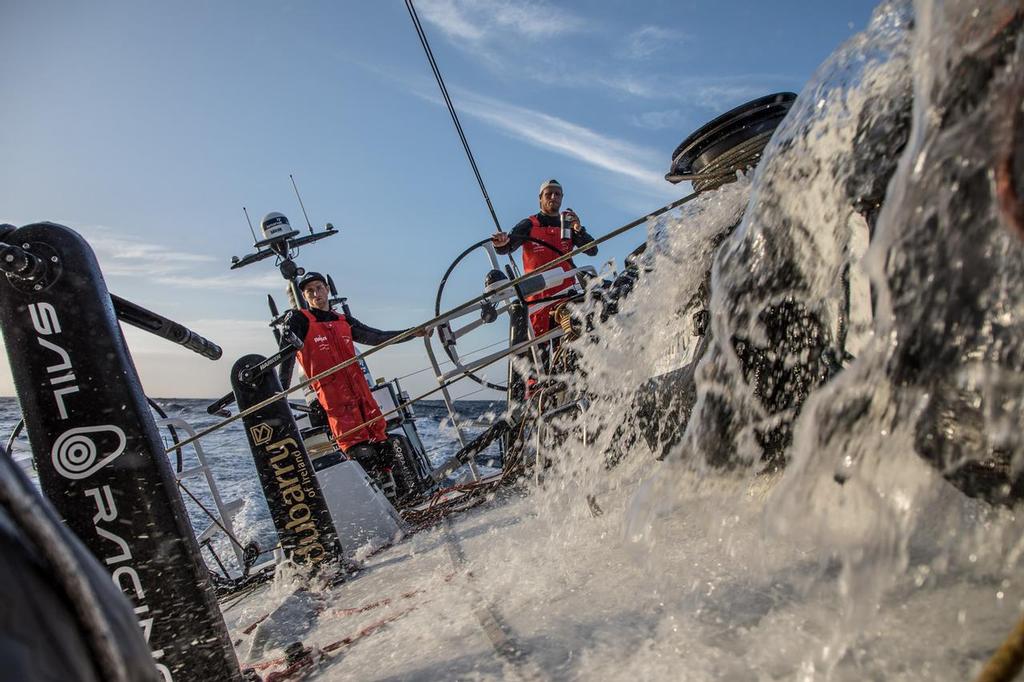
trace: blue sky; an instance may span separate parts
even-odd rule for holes
[[[150,396],[213,397],[227,391],[230,363],[245,352],[273,352],[265,300],[270,292],[283,307],[282,281],[270,260],[232,272],[230,256],[248,253],[253,242],[240,207],[247,206],[254,220],[274,209],[305,225],[287,175],[294,174],[313,225],[332,222],[341,233],[299,254],[299,265],[331,273],[359,320],[381,329],[401,329],[432,317],[437,284],[449,262],[466,246],[489,235],[494,227],[442,102],[403,2],[396,0],[333,2],[69,2],[0,0],[0,35],[4,65],[0,71],[0,221],[20,225],[43,220],[60,222],[81,232],[95,248],[111,291],[202,332],[225,347],[225,358],[216,364],[131,329],[126,333],[145,387]],[[498,0],[419,0],[416,5],[503,227],[536,211],[537,186],[547,177],[559,178],[571,205],[594,236],[602,234],[688,192],[663,181],[672,150],[690,132],[729,108],[769,92],[800,89],[825,57],[868,22],[874,2],[518,2]],[[403,375],[427,365],[422,345],[416,340],[369,358],[377,375]],[[486,268],[480,260],[458,274],[445,297],[446,307],[477,294]],[[608,243],[593,264],[621,258],[643,240],[642,230]],[[0,362],[0,396],[14,393],[8,364]],[[494,341],[498,331],[465,340],[470,350]],[[415,394],[431,386],[425,373],[406,381]]]

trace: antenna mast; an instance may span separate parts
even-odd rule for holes
[[[247,208],[243,205],[242,209],[246,219],[249,226],[250,231],[253,237],[254,243],[259,241],[256,236],[251,220],[247,211]]]
[[[304,206],[292,174],[288,174],[291,181],[302,210],[304,216],[307,222],[307,226],[310,234],[312,235],[314,232]]]

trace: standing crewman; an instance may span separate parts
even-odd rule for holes
[[[522,220],[509,233],[497,232],[491,237],[496,253],[509,254],[522,246],[523,271],[528,274],[562,255],[593,241],[572,209],[560,212],[563,195],[562,187],[556,179],[549,179],[540,186],[539,197],[540,212]],[[530,322],[536,337],[551,329],[551,313],[557,301],[530,306]],[[530,296],[526,300],[531,301],[547,298],[572,287],[574,282],[570,279],[556,286]],[[569,262],[563,262],[560,266],[565,272],[575,267]],[[599,250],[596,246],[584,252],[589,256],[595,256]]]
[[[310,271],[299,280],[298,287],[309,308],[305,310],[291,310],[284,325],[303,344],[296,357],[307,377],[313,377],[356,356],[354,344],[379,345],[406,331],[382,331],[363,324],[353,317],[334,312],[330,306],[330,292],[324,275]],[[391,457],[384,445],[387,440],[385,420],[358,363],[354,362],[312,384],[339,448],[368,470],[394,466],[405,468],[403,462],[390,462]],[[293,366],[290,361],[281,365],[281,384],[288,385]],[[422,337],[427,333],[421,329],[413,336]],[[396,480],[401,485],[410,483],[404,480]],[[407,477],[408,471],[396,472]],[[364,424],[376,418],[372,424]]]

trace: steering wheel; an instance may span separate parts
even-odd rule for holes
[[[440,316],[444,289],[452,273],[465,258],[478,249],[484,248],[491,243],[491,239],[487,238],[471,245],[456,257],[448,267],[440,281],[435,300],[435,316]],[[507,392],[507,385],[496,384],[478,376],[463,364],[455,348],[455,343],[446,343],[442,340],[441,345],[450,361],[469,378],[482,386],[503,392]],[[497,269],[497,260],[491,249],[488,253],[493,269]]]
[[[479,249],[486,249],[491,263],[491,270],[499,270],[496,255],[492,248],[488,249],[491,242],[491,238],[486,238],[468,247],[454,259],[448,267],[440,281],[435,300],[435,315],[440,316],[442,312],[442,300],[445,287],[453,272],[470,254]],[[482,386],[506,393],[508,389],[507,384],[498,384],[487,380],[479,376],[467,367],[459,357],[456,348],[456,340],[453,335],[453,341],[447,344],[442,340],[441,345],[450,361],[468,378]],[[564,254],[561,250],[541,240],[526,236],[525,240],[542,245],[560,256]],[[457,335],[461,335],[486,323],[486,321],[472,323],[461,329]],[[499,314],[508,312],[507,305],[495,311]]]

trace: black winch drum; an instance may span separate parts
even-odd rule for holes
[[[69,528],[110,572],[113,582],[129,597],[160,671],[166,680],[241,680],[238,664],[169,463],[117,319],[114,306],[93,252],[77,232],[53,223],[37,223],[4,233],[2,240],[41,261],[42,275],[29,280],[12,274],[0,276],[0,324],[41,487]]]
[[[736,172],[755,166],[772,135],[790,109],[796,98],[795,93],[783,92],[762,97],[743,104],[719,116],[687,137],[673,152],[670,170],[665,179],[674,183],[690,180],[696,192],[714,189],[735,179]]]

